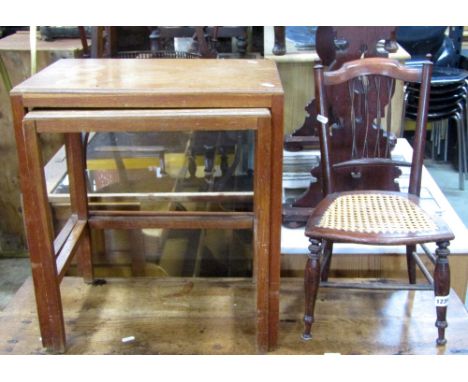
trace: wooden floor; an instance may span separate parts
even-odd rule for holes
[[[106,285],[98,286],[85,285],[80,278],[65,277],[61,285],[68,343],[67,354],[255,354],[254,311],[254,289],[249,279],[178,279],[158,278],[109,279]],[[455,293],[451,293],[447,332],[448,344],[440,349],[435,346],[436,337],[434,299],[432,291],[377,291],[322,288],[319,293],[312,341],[301,341],[303,296],[301,279],[283,279],[281,289],[281,315],[279,346],[272,354],[321,354],[329,352],[347,354],[468,354],[468,314]],[[45,354],[40,341],[31,279],[28,279],[5,310],[0,313],[0,354]],[[122,342],[123,338],[132,336],[134,340]]]

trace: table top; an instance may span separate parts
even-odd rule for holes
[[[25,106],[62,107],[217,107],[255,107],[268,106],[266,100],[275,95],[282,95],[283,91],[276,64],[267,60],[222,60],[194,59],[190,60],[156,59],[61,59],[15,87],[11,92],[12,95],[19,95],[23,97]]]

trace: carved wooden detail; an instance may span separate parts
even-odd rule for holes
[[[395,84],[376,78],[364,83],[359,79],[350,85],[342,84],[327,89],[327,100],[329,107],[329,117],[332,123],[331,140],[334,155],[330,159],[333,164],[350,158],[348,147],[352,147],[352,141],[366,142],[366,146],[356,147],[356,152],[361,151],[365,156],[372,157],[376,156],[389,158],[396,141],[388,129],[384,132],[375,128],[377,119],[391,118],[391,108],[386,117],[384,112],[394,91]],[[387,56],[389,52],[396,51],[396,42],[394,41],[395,27],[325,27],[317,28],[316,43],[317,52],[323,64],[328,66],[328,70],[337,70],[346,62],[364,57]],[[401,174],[398,170],[380,166],[363,168],[356,172],[353,168],[336,170],[335,178],[337,191],[372,188],[376,189],[399,190],[394,180]],[[300,208],[312,208],[323,198],[321,169],[319,165],[310,172],[318,181],[311,184],[304,194],[289,205],[284,206],[283,223],[291,227],[303,226],[308,215],[301,213]],[[317,108],[315,98],[305,108],[308,115],[301,127],[285,139],[285,149],[291,151],[299,151],[307,147],[318,147],[317,130],[320,124],[317,120]],[[387,126],[391,126],[391,121],[387,120]],[[354,109],[354,116],[349,112]],[[368,120],[362,119],[367,114]],[[356,134],[353,139],[352,131]],[[378,43],[383,40],[383,44]]]

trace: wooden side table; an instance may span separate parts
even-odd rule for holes
[[[43,346],[54,352],[65,352],[65,331],[59,284],[73,255],[77,253],[78,266],[86,282],[93,280],[89,227],[121,229],[158,228],[254,228],[254,255],[256,264],[257,346],[260,353],[273,348],[277,341],[279,310],[281,197],[281,176],[283,129],[283,90],[275,64],[269,61],[257,60],[148,60],[77,59],[58,61],[14,88],[11,92],[15,132],[20,165],[20,178],[23,195],[24,211]],[[177,212],[160,213],[111,211],[107,213],[88,211],[84,172],[84,161],[80,133],[84,131],[118,131],[245,130],[256,130],[254,198],[253,213]],[[72,212],[72,216],[58,236],[54,237],[44,178],[38,135],[44,132],[65,134]]]

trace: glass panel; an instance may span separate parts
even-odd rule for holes
[[[93,261],[96,277],[128,277],[133,276],[156,277],[162,276],[183,277],[252,277],[252,230],[198,230],[142,229],[144,230],[92,230],[93,256]],[[76,269],[72,268],[69,274],[76,274]]]
[[[87,152],[87,174],[90,209],[161,210],[214,211],[253,211],[254,131],[196,132],[114,133],[91,134],[88,139]],[[65,173],[63,178],[58,181],[50,194],[52,204],[68,194],[68,179]]]

